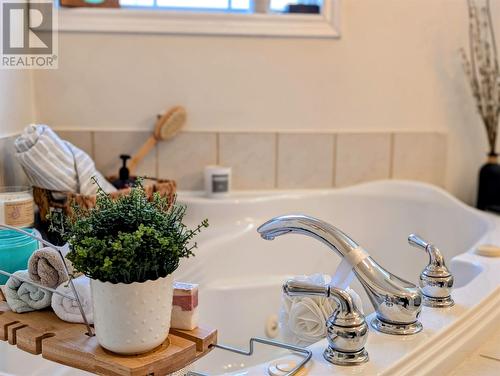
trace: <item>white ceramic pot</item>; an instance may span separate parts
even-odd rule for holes
[[[94,314],[94,323],[97,340],[102,347],[116,353],[129,355],[147,352],[162,344],[169,334],[173,294],[173,277],[170,275],[166,277],[140,283],[136,282],[129,284],[120,283],[114,284],[97,280],[91,280],[91,286]]]

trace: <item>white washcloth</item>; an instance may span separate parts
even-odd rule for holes
[[[280,316],[280,324],[285,342],[293,343],[301,346],[308,345],[318,341],[326,336],[327,332],[325,322],[337,308],[337,304],[334,299],[323,297],[310,297],[306,296],[290,297],[283,294]],[[309,276],[298,276],[292,279],[299,281],[305,281],[319,285],[325,285],[331,283],[331,277],[327,275],[317,274]],[[360,297],[354,290],[347,288],[346,290],[351,296],[358,309],[362,312],[362,303]]]
[[[26,127],[22,134],[15,141],[16,157],[26,173],[32,185],[54,191],[78,193],[85,195],[96,195],[97,187],[90,178],[95,177],[106,193],[117,191],[96,169],[93,160],[83,151],[72,144],[63,140],[47,125],[32,125]]]
[[[52,308],[57,316],[63,321],[75,323],[84,323],[77,301],[74,301],[54,293],[52,296]],[[89,324],[93,324],[93,312],[91,296],[90,283],[89,277],[82,276],[73,280],[73,282],[77,291]],[[56,290],[68,296],[73,296],[73,292],[68,282],[63,282]]]

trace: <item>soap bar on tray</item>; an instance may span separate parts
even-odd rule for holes
[[[171,328],[186,330],[192,330],[198,327],[199,314],[198,311],[198,285],[188,283],[174,282],[174,289],[171,322]]]

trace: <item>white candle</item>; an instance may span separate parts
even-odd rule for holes
[[[28,187],[0,187],[0,223],[12,226],[21,227],[31,227],[34,223],[34,209],[33,198],[31,194],[31,189]]]
[[[227,167],[215,166],[205,166],[205,192],[208,197],[217,197],[226,196],[230,192],[231,188],[231,168]]]

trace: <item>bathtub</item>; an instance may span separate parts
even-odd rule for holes
[[[370,362],[354,368],[333,366],[323,361],[321,353],[326,345],[325,339],[311,346],[314,351],[311,375],[336,374],[424,374],[451,369],[462,355],[478,344],[489,322],[500,317],[499,272],[500,260],[476,255],[473,250],[480,243],[500,243],[500,218],[471,208],[437,187],[415,182],[399,181],[380,181],[342,189],[330,190],[238,193],[224,199],[208,199],[198,194],[181,193],[178,200],[188,206],[187,223],[192,226],[204,218],[209,218],[210,226],[199,238],[196,257],[184,261],[175,274],[176,280],[200,283],[200,316],[203,323],[219,329],[219,343],[247,349],[249,337],[282,338],[276,325],[279,316],[282,284],[290,276],[317,273],[333,274],[340,262],[340,257],[320,242],[300,235],[287,235],[272,241],[263,241],[255,230],[258,226],[272,217],[285,214],[305,214],[322,219],[343,230],[368,251],[373,258],[386,269],[407,280],[417,283],[419,275],[428,262],[427,254],[408,245],[407,238],[410,233],[417,233],[438,246],[455,276],[454,307],[447,309],[424,308],[421,317],[424,331],[414,336],[389,336],[371,330],[366,348],[370,354]],[[270,360],[284,356],[286,352],[260,346],[254,357],[245,357],[217,349],[193,365],[196,371],[210,374],[265,375]],[[440,339],[449,339],[469,327],[467,334],[479,333],[471,339],[452,342],[456,348],[446,361],[425,350]],[[364,311],[370,321],[373,309],[360,283],[355,279],[351,286],[362,297]],[[486,318],[480,318],[486,308],[490,309]],[[447,353],[444,349],[434,346],[432,350]],[[450,348],[448,341],[441,346]]]
[[[282,236],[273,241],[262,240],[255,229],[271,217],[284,214],[306,214],[320,218],[340,228],[365,248],[380,265],[399,276],[415,282],[428,261],[427,254],[407,245],[407,235],[416,233],[439,246],[455,276],[454,307],[446,309],[423,308],[421,319],[425,329],[420,333],[410,336],[390,336],[370,330],[366,348],[370,356],[369,363],[354,367],[338,367],[325,362],[322,357],[326,339],[312,344],[313,358],[309,365],[309,375],[419,375],[444,374],[450,370],[468,353],[481,344],[500,319],[500,259],[481,257],[474,253],[476,245],[486,243],[500,244],[500,217],[475,210],[457,200],[441,189],[425,184],[401,181],[380,181],[343,189],[304,191],[284,191],[236,193],[225,199],[205,199],[201,194],[184,192],[179,193],[179,201],[189,206],[185,222],[192,227],[207,217],[211,224],[197,239],[196,257],[184,260],[175,274],[175,280],[200,283],[200,315],[202,324],[218,328],[220,343],[246,349],[250,337],[282,338],[276,326],[280,308],[282,282],[292,276],[319,273],[332,274],[340,262],[340,257],[318,241],[299,235]],[[246,357],[215,349],[208,355],[192,365],[193,370],[212,375],[227,373],[233,375],[267,375],[268,365],[283,357],[290,358],[288,352],[257,345],[255,356]],[[89,373],[72,369],[23,352],[0,340],[0,375],[85,375]],[[373,318],[372,308],[358,281],[354,280],[351,287],[361,295],[368,322]]]

